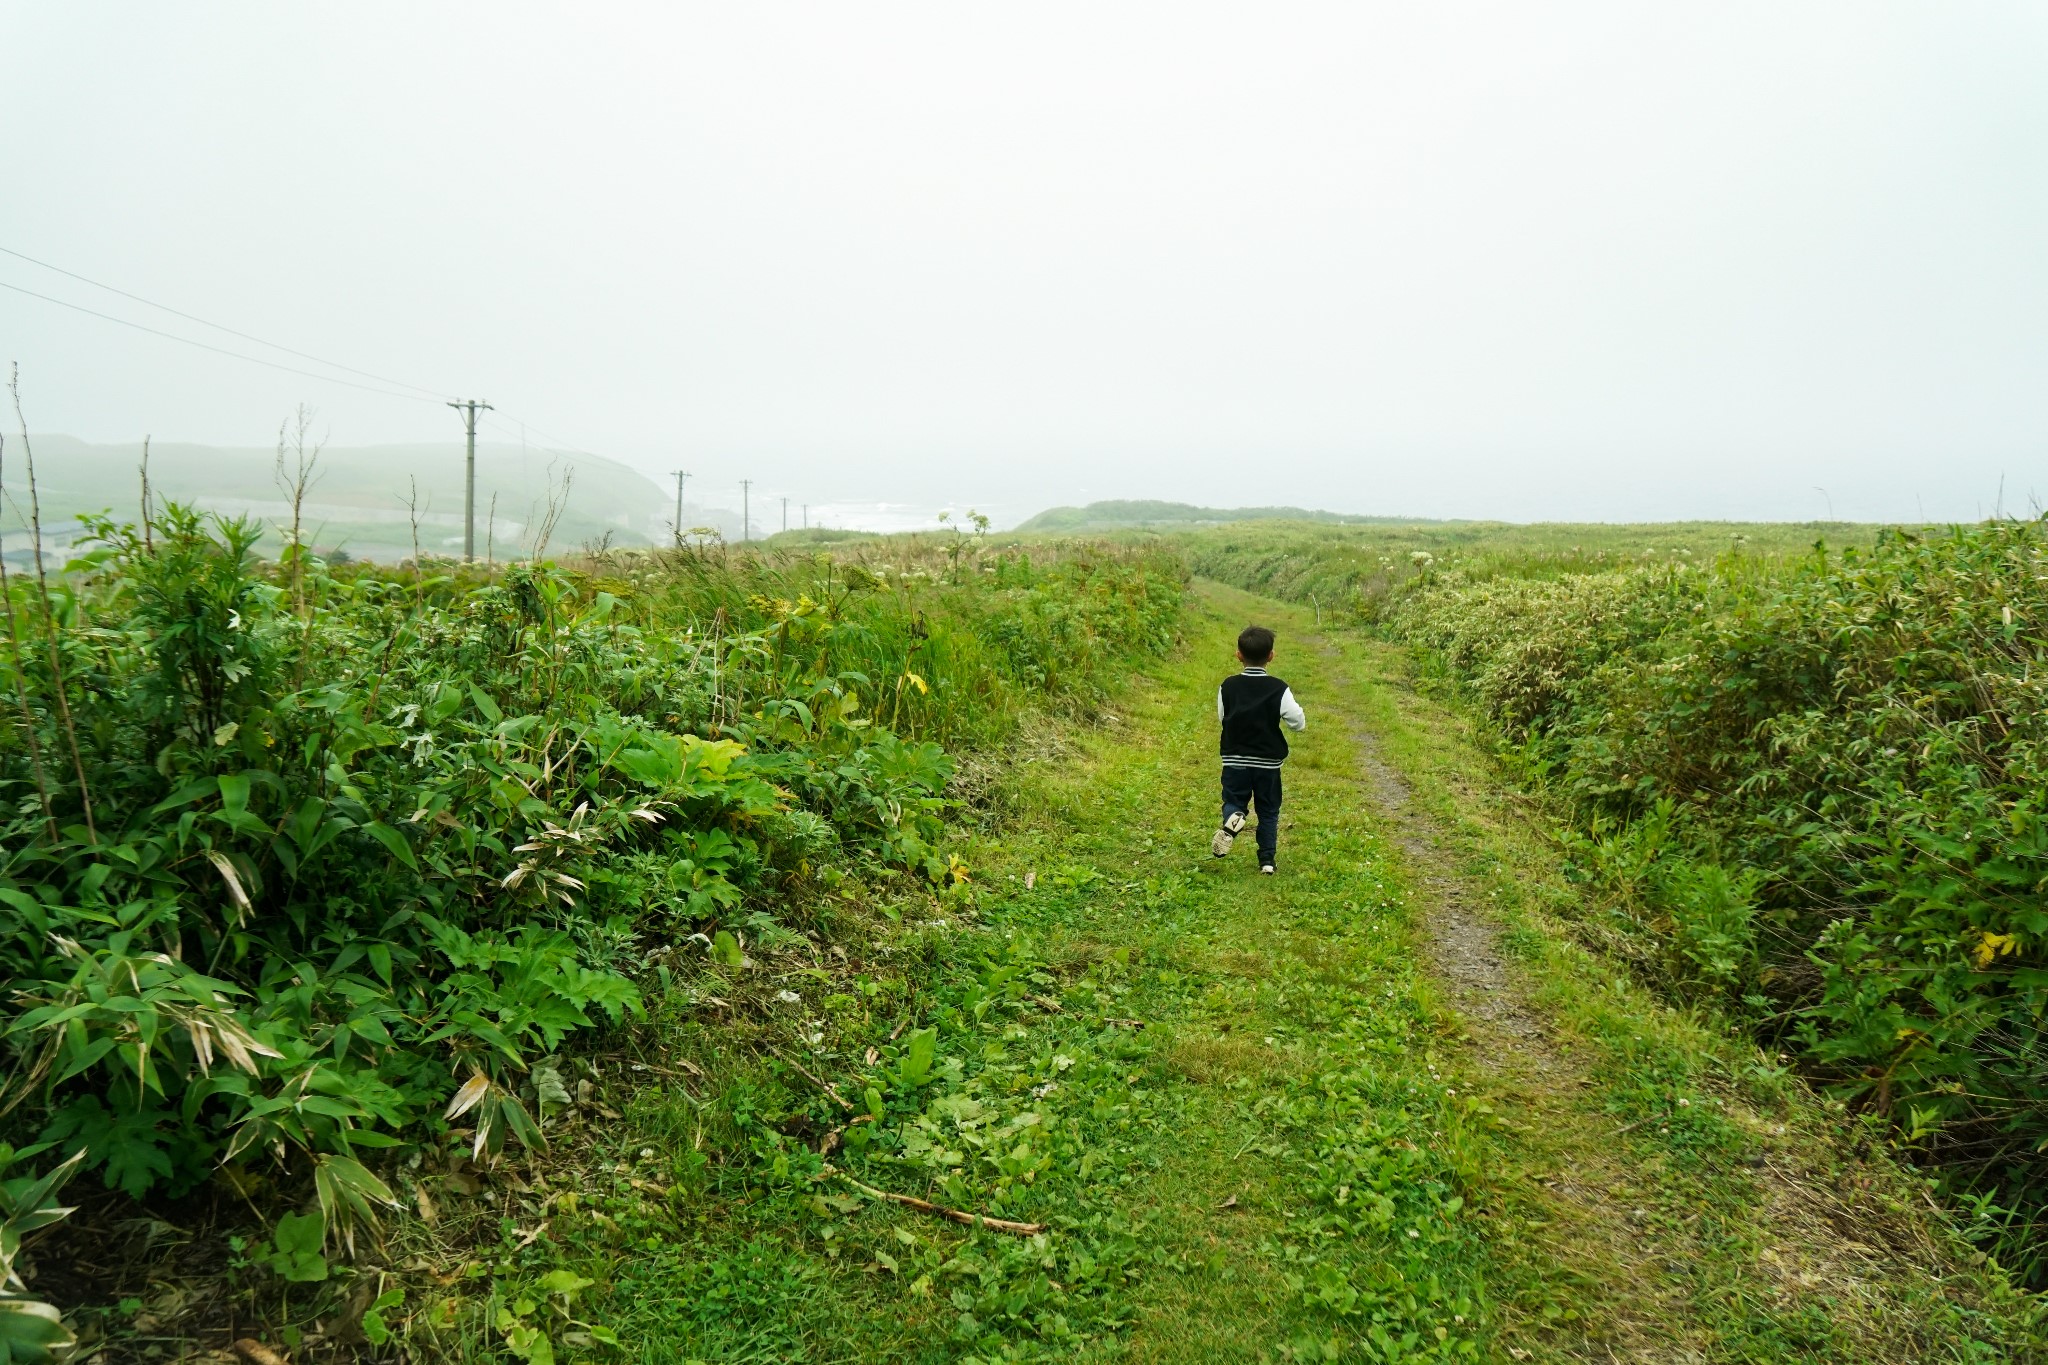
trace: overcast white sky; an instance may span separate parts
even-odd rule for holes
[[[1493,4],[376,5],[0,4],[0,245],[228,325],[449,396],[483,397],[563,440],[663,471],[684,463],[714,500],[743,475],[806,500],[960,501],[1021,516],[1048,504],[1117,496],[1496,518],[1967,517],[2048,493],[2048,5],[2007,3]],[[263,444],[294,402],[315,402],[339,444],[460,436],[447,409],[259,369],[0,290],[0,359],[19,359],[33,426],[83,436]],[[0,281],[239,350],[253,347],[2,255]]]

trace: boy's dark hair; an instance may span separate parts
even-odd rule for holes
[[[1258,626],[1249,626],[1240,633],[1237,640],[1237,650],[1246,664],[1259,665],[1268,662],[1272,656],[1275,645],[1275,635],[1272,630]]]

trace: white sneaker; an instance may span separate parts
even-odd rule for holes
[[[1212,854],[1218,858],[1226,856],[1232,848],[1235,838],[1245,827],[1245,815],[1241,812],[1232,812],[1224,820],[1212,839]]]
[[[1276,869],[1273,864],[1268,863],[1261,866],[1259,871],[1263,875],[1275,875]]]

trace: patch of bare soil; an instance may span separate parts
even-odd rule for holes
[[[1373,734],[1355,726],[1348,733],[1358,751],[1375,802],[1390,819],[1400,847],[1422,875],[1421,881],[1430,893],[1429,917],[1434,974],[1449,987],[1460,1011],[1523,1039],[1541,1039],[1543,1032],[1539,1016],[1527,1006],[1515,988],[1495,944],[1493,925],[1463,903],[1461,880],[1441,872],[1437,832],[1431,819],[1413,803],[1406,780],[1383,760]]]

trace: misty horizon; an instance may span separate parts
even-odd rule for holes
[[[2036,172],[2048,147],[2048,14],[2022,8],[1737,6],[1699,14],[1582,4],[1562,9],[1333,7],[1248,16],[1217,8],[1042,9],[1027,19],[906,5],[866,14],[649,8],[598,13],[238,10],[199,17],[136,9],[112,26],[70,6],[11,10],[16,68],[0,107],[37,135],[19,148],[0,222],[0,358],[19,360],[29,428],[91,441],[265,447],[297,403],[315,406],[334,446],[431,445],[462,461],[454,398],[485,398],[489,441],[598,452],[661,485],[687,467],[707,502],[732,503],[741,478],[817,507],[979,508],[1006,521],[1108,498],[1498,520],[1960,520],[2032,508],[2047,490],[2038,379],[2048,358],[2048,188]],[[108,318],[328,376],[320,380],[218,355]],[[247,333],[243,340],[86,281]]]

